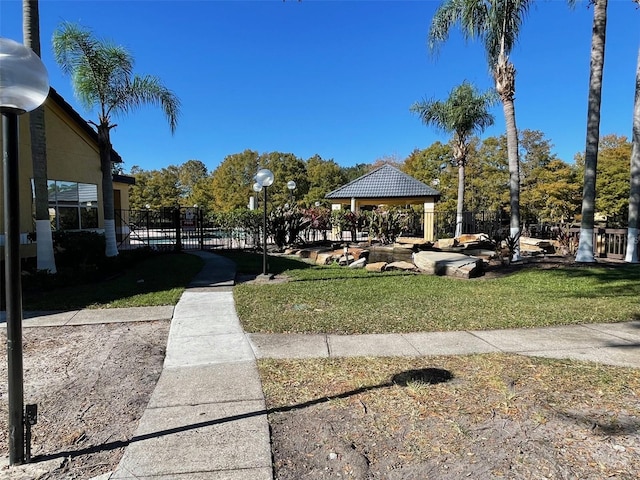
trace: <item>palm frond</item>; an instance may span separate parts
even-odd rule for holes
[[[118,91],[117,102],[113,102],[113,111],[120,113],[127,113],[138,108],[143,105],[149,104],[161,107],[169,123],[170,128],[173,134],[176,128],[180,110],[180,101],[174,93],[165,87],[157,77],[148,75],[143,77],[135,76],[132,81],[123,86],[122,90]]]
[[[53,44],[55,57],[63,72],[71,76],[76,95],[87,109],[98,108],[99,122],[108,127],[111,123],[111,115],[126,113],[137,108],[143,104],[159,105],[163,110],[173,133],[177,125],[180,103],[176,96],[170,91],[155,77],[150,76],[140,77],[133,75],[134,59],[128,50],[109,41],[95,39],[91,30],[72,23],[64,23],[54,32]]]

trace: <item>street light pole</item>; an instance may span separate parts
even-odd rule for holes
[[[0,56],[2,60],[2,69],[0,69],[0,112],[2,116],[3,142],[3,170],[5,242],[4,248],[5,260],[5,283],[7,335],[9,435],[9,465],[18,465],[25,462],[25,431],[22,334],[22,299],[20,253],[19,161],[18,140],[19,131],[18,116],[37,108],[45,101],[49,91],[48,74],[40,58],[31,50],[15,41],[0,37]]]
[[[294,191],[296,187],[297,186],[295,181],[291,180],[287,182],[287,188],[289,189],[290,193],[290,198],[291,204],[293,207],[294,199]]]
[[[267,276],[267,215],[268,187],[264,186],[263,224],[263,270],[262,272],[263,276]]]
[[[264,202],[263,225],[263,271],[262,276],[267,277],[268,275],[267,270],[267,205],[268,195],[267,193],[268,187],[272,185],[274,180],[274,173],[267,169],[259,169],[255,178],[257,184],[264,189]]]

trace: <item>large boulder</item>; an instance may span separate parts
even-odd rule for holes
[[[365,258],[361,258],[357,260],[356,260],[348,265],[349,268],[357,269],[360,268],[365,268],[367,264],[367,259]]]
[[[318,265],[328,265],[334,262],[335,260],[334,254],[332,252],[329,252],[325,253],[319,253],[316,255],[315,262]]]
[[[418,269],[414,263],[405,261],[398,261],[390,263],[385,267],[385,271],[397,270],[410,271],[415,271]]]
[[[419,270],[429,274],[450,276],[461,278],[470,278],[480,276],[483,271],[483,259],[452,252],[424,251],[420,251],[413,254],[413,262]]]
[[[376,262],[374,263],[370,263],[365,266],[365,269],[370,272],[380,272],[384,271],[387,265],[387,262]]]

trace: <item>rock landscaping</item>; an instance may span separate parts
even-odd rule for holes
[[[466,234],[456,238],[440,239],[434,243],[419,238],[401,237],[392,245],[384,245],[367,242],[349,244],[336,242],[332,244],[313,246],[297,249],[288,249],[285,254],[297,256],[319,265],[337,264],[349,268],[363,268],[371,272],[380,272],[392,270],[410,271],[433,275],[441,275],[467,279],[482,276],[490,262],[509,263],[509,252],[506,245],[498,245],[485,234]],[[537,256],[555,254],[555,246],[553,241],[524,237],[520,241],[521,252],[524,258]]]

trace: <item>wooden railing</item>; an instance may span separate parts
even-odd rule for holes
[[[625,256],[627,244],[627,229],[594,228],[593,240],[594,256],[601,258],[606,258],[622,260]],[[569,236],[574,239],[575,245],[579,242],[580,228],[571,228],[569,231]]]

